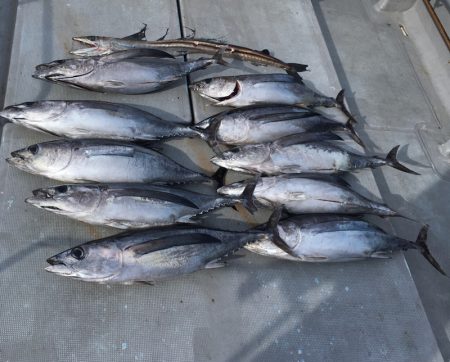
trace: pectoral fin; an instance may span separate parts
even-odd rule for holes
[[[126,250],[132,251],[137,257],[142,256],[149,253],[167,249],[174,247],[181,246],[199,244],[221,243],[222,241],[208,234],[192,233],[187,234],[183,234],[173,235],[161,238],[149,240],[145,242],[135,245],[129,246]]]

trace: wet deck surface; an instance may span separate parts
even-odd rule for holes
[[[425,307],[438,297],[441,303],[435,313],[427,311],[435,332],[441,328],[438,346],[403,254],[396,255],[392,260],[326,265],[283,262],[241,252],[246,257],[231,261],[228,268],[201,272],[153,286],[118,286],[94,285],[55,276],[44,271],[46,258],[76,244],[116,232],[112,229],[92,227],[39,210],[22,202],[34,188],[58,183],[21,172],[2,162],[0,166],[0,238],[2,245],[0,263],[2,322],[4,332],[0,336],[0,360],[41,361],[58,360],[127,361],[140,360],[227,361],[300,360],[441,361],[448,318],[438,321],[437,314],[448,302],[448,283],[417,254],[410,252],[408,256],[416,284],[430,284],[429,290],[418,288]],[[401,47],[401,40],[381,15],[374,16],[368,4],[345,0],[346,5],[335,9],[329,1],[313,7],[309,1],[286,1],[282,8],[270,0],[257,1],[154,1],[136,0],[129,6],[118,0],[47,1],[22,1],[18,9],[5,104],[42,99],[99,99],[140,105],[169,120],[198,121],[220,110],[189,94],[185,81],[164,92],[139,96],[108,96],[66,88],[30,79],[34,65],[67,56],[73,35],[96,34],[124,36],[137,30],[140,21],[150,24],[148,38],[157,38],[169,27],[169,37],[178,37],[184,26],[195,28],[198,36],[223,37],[228,41],[259,49],[269,48],[279,58],[310,64],[311,71],[304,76],[323,92],[332,96],[342,87],[347,88],[349,108],[361,119],[360,131],[371,152],[384,153],[397,143],[408,144],[400,151],[400,160],[424,175],[419,178],[388,169],[374,172],[362,171],[350,179],[355,188],[373,198],[381,197],[397,210],[431,225],[430,249],[439,247],[446,252],[448,203],[442,196],[443,187],[421,147],[415,128],[419,122],[436,122]],[[169,155],[196,168],[212,172],[214,168],[207,162],[211,151],[201,141],[177,140],[169,143],[165,150]],[[0,147],[0,160],[11,151],[49,137],[12,125],[6,125]],[[267,212],[260,212],[256,219],[229,209],[213,213],[205,224],[213,226],[243,228],[242,214],[249,223],[267,218]],[[400,235],[414,240],[420,225],[395,220],[394,229]],[[244,70],[216,68],[214,74],[235,74]],[[212,74],[211,69],[193,76],[196,80]],[[437,257],[449,271],[450,263],[438,253]],[[263,68],[251,68],[260,72],[275,71]]]

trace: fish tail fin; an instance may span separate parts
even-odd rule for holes
[[[344,95],[345,91],[343,88],[337,95],[335,99],[335,103],[349,119],[350,122],[351,120],[351,123],[357,123],[356,119],[353,116],[348,110],[345,104],[344,99]]]
[[[349,132],[350,137],[358,144],[362,147],[365,148],[365,145],[357,133],[354,127],[355,121],[353,118],[349,118],[347,122],[346,123],[346,127]]]
[[[431,254],[429,249],[426,243],[429,226],[430,225],[424,225],[420,231],[414,244],[429,263],[437,270],[442,274],[446,277],[447,275],[436,260]]]
[[[228,171],[227,169],[223,167],[219,167],[210,178],[216,181],[218,188],[224,186],[225,184],[225,179]]]
[[[417,175],[421,175],[420,174],[408,168],[400,163],[397,159],[397,153],[400,146],[401,145],[397,145],[389,152],[385,159],[387,165],[404,172]]]
[[[252,214],[257,211],[257,208],[254,203],[254,199],[253,195],[258,181],[258,178],[257,178],[253,180],[249,182],[248,182],[241,195],[240,196],[240,200],[247,210]]]

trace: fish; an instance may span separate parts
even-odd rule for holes
[[[11,152],[11,157],[5,161],[23,171],[70,183],[98,182],[111,183],[175,183],[204,182],[211,179],[207,176],[188,169],[155,150],[129,143],[111,140],[92,139],[66,140],[62,139],[32,145],[26,148]]]
[[[340,140],[340,137],[330,132],[318,132],[316,133],[303,133],[285,137],[273,142],[250,145],[238,146],[215,156],[210,160],[215,164],[223,168],[254,174],[274,175],[287,174],[312,173],[330,174],[366,168],[375,168],[386,165],[407,173],[418,175],[418,173],[401,164],[397,159],[397,153],[400,146],[395,146],[385,157],[360,155],[346,150],[328,141]]]
[[[213,55],[220,54],[225,58],[230,58],[239,60],[249,62],[255,65],[268,66],[283,69],[297,79],[302,79],[297,73],[306,71],[308,66],[304,64],[296,63],[287,63],[271,55],[269,51],[266,49],[260,51],[237,45],[226,43],[211,39],[207,39],[188,37],[184,38],[167,40],[163,38],[152,41],[147,41],[132,39],[124,39],[102,36],[77,36],[72,38],[75,43],[86,46],[84,48],[74,49],[69,53],[74,55],[86,57],[99,56],[112,54],[119,51],[134,49],[155,49],[175,52],[178,54],[208,54]]]
[[[60,137],[79,139],[80,138],[98,138],[128,141],[147,141],[165,139],[173,137],[198,137],[198,132],[183,124],[164,120],[148,112],[125,104],[86,100],[82,101],[48,100],[44,101],[27,102],[7,107],[0,112],[0,116],[16,124],[32,129]]]
[[[140,230],[130,231],[113,236],[88,242],[66,250],[47,259],[48,265],[46,271],[59,275],[88,282],[129,284],[138,283],[153,284],[158,281],[206,269],[224,267],[226,256],[241,248],[245,244],[261,238],[261,231],[234,232],[183,225]]]
[[[380,228],[359,218],[335,215],[316,215],[304,217],[292,217],[275,224],[272,235],[262,235],[261,239],[245,246],[246,249],[256,253],[268,256],[272,255],[279,258],[308,262],[343,262],[367,259],[382,259],[391,258],[394,252],[401,250],[415,249],[419,250],[432,266],[442,274],[447,275],[443,269],[431,254],[426,243],[428,230],[428,225],[423,226],[419,232],[416,241],[410,241],[387,233]],[[274,249],[274,243],[280,250]],[[269,222],[273,225],[273,220]]]
[[[208,213],[216,209],[241,203],[249,210],[255,211],[252,194],[256,184],[248,184],[242,194],[237,197],[222,197],[215,195],[205,195],[175,187],[159,186],[144,184],[68,184],[45,188],[41,188],[33,191],[33,196],[24,200],[33,206],[91,224],[108,226],[123,229],[136,229],[167,225],[178,223],[196,223],[195,217]]]
[[[389,216],[400,216],[396,211],[383,204],[371,200],[350,189],[349,185],[341,178],[332,177],[321,175],[282,175],[273,177],[260,177],[250,183],[256,185],[253,192],[253,196],[257,204],[265,207],[274,208],[282,206],[284,210],[291,214],[372,214],[384,217]],[[229,197],[237,197],[242,194],[248,183],[247,181],[243,181],[220,187],[217,191],[220,194]]]
[[[58,60],[36,66],[33,78],[45,80],[75,88],[104,93],[113,93],[134,95],[150,93],[167,87],[188,74],[198,70],[204,69],[213,64],[218,64],[222,62],[218,57],[208,59],[204,58],[185,62],[174,59],[171,55],[159,50],[130,50],[99,57],[67,59]]]
[[[333,107],[337,109],[343,116],[336,119],[342,119],[356,121],[346,107],[344,101],[344,90],[341,90],[335,98],[322,95],[316,92],[295,77],[289,74],[249,74],[245,75],[213,77],[201,80],[190,85],[190,89],[217,106],[240,107],[254,105],[277,104],[284,105],[308,107],[313,109],[320,113],[322,107],[328,108]]]
[[[307,132],[330,131],[344,131],[359,145],[364,146],[363,142],[355,131],[353,119],[348,119],[345,124],[328,118],[309,109],[295,106],[275,105],[259,105],[255,106],[247,106],[226,111],[220,113],[210,117],[196,124],[192,128],[199,133],[203,139],[213,144],[241,145],[263,143],[272,141],[289,135]]]

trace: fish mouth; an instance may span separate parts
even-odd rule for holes
[[[73,275],[73,271],[68,267],[58,258],[54,256],[55,257],[52,257],[47,259],[47,264],[51,264],[45,268],[46,271],[59,275],[65,276],[69,276]]]
[[[64,212],[64,210],[58,207],[53,205],[47,204],[49,201],[53,201],[53,199],[44,199],[37,197],[31,197],[25,199],[25,202],[29,204],[37,207],[41,209],[47,210],[55,212],[60,212],[60,213]]]
[[[14,151],[12,152],[11,153],[11,157],[6,158],[6,162],[11,165],[14,166],[18,167],[23,166],[26,164],[26,158],[23,154],[18,151]]]
[[[78,56],[92,56],[105,55],[108,51],[107,49],[101,48],[96,40],[91,40],[90,37],[72,37],[73,45],[72,50],[68,53]],[[85,47],[76,48],[74,47],[83,45]]]

